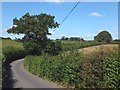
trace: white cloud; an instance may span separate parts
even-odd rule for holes
[[[101,17],[105,16],[105,15],[95,12],[93,12],[88,15],[90,16],[97,17]]]
[[[44,0],[47,2],[53,2],[57,3],[64,2],[64,0]]]
[[[49,1],[52,2],[50,1],[55,2],[63,1],[63,0],[0,0],[0,1],[5,2],[42,2]],[[119,0],[81,0],[81,2],[119,2]],[[78,2],[78,0],[64,0],[65,3],[66,2]]]

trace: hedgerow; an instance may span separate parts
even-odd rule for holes
[[[4,57],[3,60],[3,64],[6,63],[6,64],[11,62],[12,61],[22,58],[26,56],[26,54],[23,48],[19,48],[10,46],[5,46],[7,47],[3,47],[2,51],[4,51],[2,53]]]
[[[82,54],[77,57],[77,54],[79,53],[75,52],[73,53],[71,52],[70,51],[68,55],[64,54],[62,54],[55,56],[52,57],[48,55],[38,56],[27,56],[25,59],[25,63],[24,63],[25,65],[23,66],[27,67],[25,68],[34,74],[40,76],[38,77],[42,77],[48,79],[52,81],[56,81],[64,84],[68,86],[72,85],[73,87],[75,84],[75,82],[78,83],[75,81],[78,80],[79,77],[80,79],[79,74],[80,68],[79,64],[80,66],[82,59]],[[72,57],[71,55],[72,53]],[[76,77],[76,80],[75,79]]]
[[[64,86],[71,88],[117,88],[118,86],[118,80],[120,80],[117,75],[119,74],[117,73],[116,73],[118,70],[118,64],[116,55],[117,57],[118,55],[116,51],[116,53],[108,52],[110,51],[105,52],[102,50],[88,54],[83,54],[82,52],[78,53],[77,49],[76,51],[74,50],[75,51],[70,51],[66,53],[65,52],[60,54],[56,56],[51,56],[46,54],[39,56],[28,56],[25,58],[25,62],[24,64],[25,68],[31,72],[32,73],[38,76],[49,80],[55,82],[62,84]],[[111,76],[112,71],[114,71],[114,73],[112,75],[115,77],[111,77]],[[116,67],[114,68],[109,66],[111,66],[112,65]],[[111,72],[108,70],[113,70],[111,71]],[[114,59],[114,63],[113,61]]]

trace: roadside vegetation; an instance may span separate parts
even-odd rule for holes
[[[5,84],[9,78],[8,71],[9,73],[10,64],[12,61],[20,59],[25,57],[26,55],[25,51],[22,45],[22,43],[18,42],[17,42],[14,40],[6,39],[2,39],[2,48],[1,46],[2,50],[1,56],[2,68],[2,86],[4,87]]]
[[[2,56],[3,60],[2,58],[3,65],[6,64],[7,64],[14,60],[25,57],[26,54],[25,53],[24,49],[22,45],[22,43],[17,42],[14,40],[4,40],[3,38],[2,43]]]
[[[24,64],[25,68],[32,73],[42,78],[47,79],[60,85],[71,88],[116,88],[118,87],[118,82],[120,75],[119,77],[118,70],[119,65],[118,58],[118,44],[107,44],[100,46],[101,45],[89,47],[90,46],[87,42],[92,43],[92,41],[85,41],[81,43],[84,45],[89,45],[85,48],[75,47],[76,44],[76,46],[78,45],[79,47],[80,42],[78,41],[62,41],[61,39],[61,42],[64,48],[66,47],[68,49],[63,49],[63,51],[57,55],[52,56],[48,54],[44,54],[37,56],[30,55],[26,56]],[[3,53],[8,56],[2,60],[4,60],[3,65],[9,61],[9,64],[11,60],[15,60],[19,58],[23,58],[19,55],[25,55],[23,45],[22,47],[22,43],[17,42],[13,40],[3,40]],[[71,49],[68,48],[72,46],[72,44],[75,48]],[[7,46],[6,42],[8,42],[8,41],[12,43],[9,43],[9,46]],[[19,56],[15,59],[16,55]],[[9,59],[12,58],[13,58],[14,55],[14,59]],[[5,69],[2,70],[5,72]],[[94,42],[93,46],[95,44]],[[5,73],[2,74],[5,75]],[[16,53],[19,52],[18,54]],[[90,84],[93,83],[95,84]]]
[[[119,65],[118,58],[118,54],[117,49],[118,51],[118,46],[111,45],[107,50],[106,47],[102,46],[95,48],[97,49],[99,48],[98,52],[94,50],[92,53],[84,53],[84,51],[78,52],[78,50],[68,51],[70,52],[65,53],[65,52],[60,54],[56,56],[50,57],[52,56],[48,55],[45,54],[41,56],[28,56],[25,58],[25,62],[24,65],[27,70],[36,75],[43,78],[47,79],[51,81],[56,82],[66,87],[73,88],[118,88],[118,81],[119,79],[118,68],[117,66]],[[111,48],[113,48],[113,50],[108,50]],[[89,47],[88,50],[90,50]]]

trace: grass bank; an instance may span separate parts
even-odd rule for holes
[[[14,40],[2,40],[2,61],[3,65],[11,62],[12,61],[16,60],[17,59],[25,57],[25,54],[24,49],[22,45],[22,43],[17,42]]]
[[[1,46],[2,52],[1,56],[2,68],[2,83],[3,89],[6,85],[9,78],[10,79],[12,78],[9,76],[12,76],[8,74],[11,73],[10,70],[10,63],[15,60],[22,58],[23,58],[27,55],[26,54],[22,45],[22,43],[17,42],[14,40],[4,40],[3,38]],[[8,84],[7,86],[9,86]]]

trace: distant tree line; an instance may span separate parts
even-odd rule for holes
[[[86,41],[82,38],[78,37],[73,37],[67,38],[69,37],[62,36],[60,40],[64,40],[77,41],[81,41],[79,40],[84,41]]]

